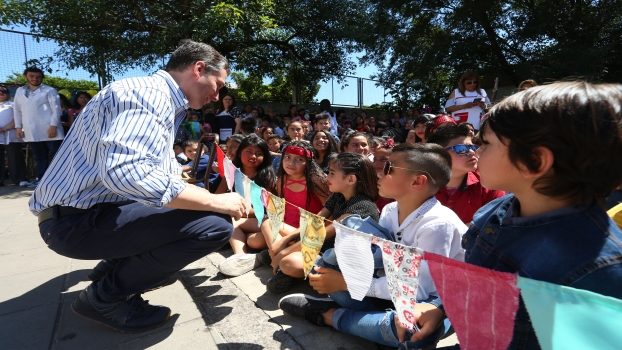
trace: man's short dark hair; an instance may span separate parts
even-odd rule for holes
[[[326,120],[330,119],[330,115],[327,113],[318,113],[320,114],[316,114],[313,120],[313,124],[315,125],[318,121],[325,120]]]
[[[45,76],[43,70],[37,67],[31,66],[32,67],[28,67],[23,71],[23,75],[26,76],[26,74],[30,72],[33,73],[37,73],[41,74],[42,78],[46,77]]]
[[[508,97],[491,109],[482,126],[480,138],[485,146],[486,135],[492,131],[508,148],[508,159],[515,165],[521,164],[531,171],[536,171],[540,168],[539,159],[534,156],[534,150],[539,147],[545,147],[553,153],[554,161],[550,171],[535,181],[533,189],[546,196],[570,200],[573,204],[590,203],[605,197],[622,182],[622,84],[592,84],[582,81],[576,82],[562,82],[534,87]]]
[[[222,69],[229,70],[229,65],[227,59],[211,46],[207,44],[184,39],[172,54],[166,66],[166,70],[169,71],[182,70],[198,61],[204,61],[207,69],[213,72],[217,72]]]
[[[467,126],[463,124],[458,125],[450,124],[444,124],[435,129],[430,135],[427,140],[428,143],[433,143],[445,147],[449,144],[451,140],[460,137],[465,137],[469,135],[469,130]]]
[[[250,134],[254,133],[256,129],[257,123],[255,119],[251,117],[247,117],[247,118],[242,119],[240,126],[241,131],[245,134]]]
[[[430,187],[434,193],[446,186],[450,179],[452,162],[449,154],[442,146],[435,144],[428,143],[424,144],[417,144],[413,145],[399,144],[392,149],[392,153],[402,153],[405,155],[404,159],[409,169],[418,170],[428,173],[430,177],[428,181]]]

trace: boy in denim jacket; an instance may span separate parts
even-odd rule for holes
[[[499,271],[515,273],[528,278],[587,290],[616,298],[622,298],[622,233],[599,204],[622,181],[622,84],[595,85],[584,82],[564,82],[536,87],[510,96],[492,108],[483,125],[481,134],[482,146],[478,149],[481,181],[485,187],[513,193],[488,203],[475,214],[472,225],[463,238],[463,246],[466,250],[465,262]],[[509,349],[536,349],[540,348],[528,314],[521,299],[516,319],[513,339]],[[440,308],[427,311],[418,321],[422,329],[412,337],[416,340],[431,333],[445,315]]]

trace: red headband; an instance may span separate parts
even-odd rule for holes
[[[287,146],[284,150],[283,154],[291,154],[299,156],[309,158],[307,159],[312,159],[313,155],[312,151],[309,150],[299,146]]]

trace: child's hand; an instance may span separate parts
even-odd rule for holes
[[[324,294],[328,294],[343,291],[347,291],[347,286],[344,279],[342,274],[334,269],[316,266],[315,269],[316,273],[309,274],[308,277],[311,287],[319,293]]]
[[[417,324],[420,328],[419,332],[415,332],[411,338],[411,341],[419,341],[424,339],[434,333],[438,328],[445,317],[444,313],[442,310],[431,304],[424,303],[420,303],[415,305],[415,313],[417,316]],[[396,324],[400,322],[396,322]]]

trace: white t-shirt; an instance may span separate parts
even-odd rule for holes
[[[463,95],[458,89],[454,89],[454,98],[447,100],[445,107],[460,105],[472,102],[476,99],[484,99],[486,104],[491,104],[484,89],[479,89],[475,91],[465,91]],[[480,130],[481,116],[483,112],[482,108],[478,106],[475,106],[470,108],[462,109],[452,112],[452,118],[458,123],[468,122],[473,125],[476,130]]]
[[[436,198],[432,197],[425,202],[405,219],[400,226],[398,222],[398,203],[394,202],[387,204],[382,210],[379,221],[379,225],[396,234],[398,243],[419,248],[425,251],[445,256],[460,261],[464,261],[465,252],[461,245],[462,236],[467,231],[467,227],[451,209],[442,205]],[[422,261],[419,272],[419,284],[416,300],[426,300],[432,295],[438,296],[427,263]],[[375,278],[368,295],[385,299],[391,299],[385,277]]]
[[[13,108],[13,103],[9,101],[0,102],[0,127],[4,127],[10,123],[14,120]],[[0,132],[0,144],[6,145],[12,142],[18,141],[15,129],[11,129],[11,130]]]

